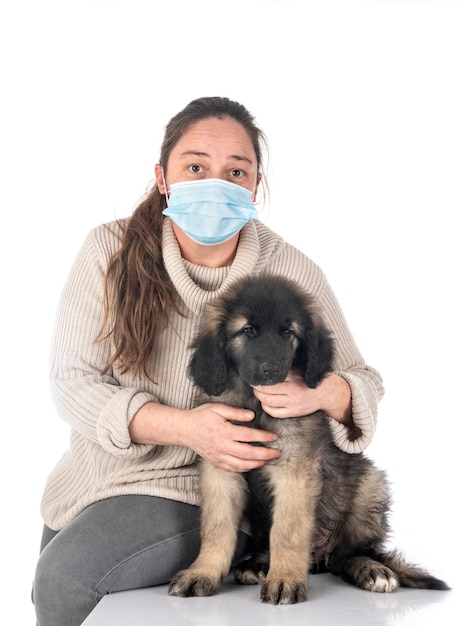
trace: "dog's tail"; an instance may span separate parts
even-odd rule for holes
[[[444,590],[448,590],[451,588],[442,580],[438,579],[422,568],[416,565],[408,563],[398,551],[394,550],[389,552],[378,555],[378,560],[395,573],[401,586],[421,589]]]

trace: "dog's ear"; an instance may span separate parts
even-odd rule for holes
[[[302,358],[304,363],[303,372],[303,378],[308,387],[315,388],[327,373],[332,372],[333,348],[333,341],[327,329],[319,323],[311,319],[306,326],[303,343]]]
[[[225,391],[228,385],[229,375],[229,371],[225,348],[226,340],[223,332],[219,329],[214,330],[212,329],[206,332],[201,332],[192,344],[194,351],[191,358],[189,366],[189,373],[194,383],[204,392],[210,396],[219,396]]]

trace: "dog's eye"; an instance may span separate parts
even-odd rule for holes
[[[242,332],[245,335],[251,337],[255,336],[256,332],[255,328],[251,325],[246,325],[248,326],[243,327]]]
[[[293,330],[289,329],[284,329],[281,331],[281,335],[286,339],[293,339],[295,336],[295,334]]]

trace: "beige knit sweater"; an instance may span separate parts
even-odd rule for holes
[[[125,494],[155,495],[195,504],[199,503],[196,456],[190,449],[173,446],[152,446],[132,443],[127,426],[139,408],[149,401],[185,408],[193,408],[195,391],[186,374],[190,343],[206,303],[240,277],[266,271],[285,275],[296,280],[311,293],[321,306],[324,320],[334,332],[336,352],[335,371],[347,380],[352,390],[353,419],[363,434],[352,442],[348,428],[330,418],[335,444],[349,453],[362,451],[370,442],[375,428],[378,401],[384,392],[379,374],[365,364],[351,335],[338,304],[321,270],[308,258],[258,221],[249,222],[242,230],[235,260],[230,267],[210,268],[193,265],[182,258],[168,217],[163,232],[163,256],[170,278],[178,291],[180,305],[188,317],[174,316],[173,325],[163,333],[157,352],[153,354],[152,371],[157,385],[145,379],[136,379],[129,373],[101,373],[111,351],[109,342],[94,342],[102,324],[103,280],[108,260],[119,246],[116,224],[97,227],[87,237],[70,273],[60,300],[51,354],[51,376],[52,390],[58,413],[71,427],[70,446],[47,480],[41,508],[44,521],[51,529],[60,529],[91,503],[104,498]]]

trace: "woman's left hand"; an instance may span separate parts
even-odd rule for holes
[[[326,376],[316,388],[309,388],[305,383],[299,371],[295,370],[290,370],[285,381],[272,386],[257,386],[253,387],[254,394],[261,403],[263,410],[273,417],[278,418],[300,417],[313,413],[318,410],[323,410],[331,417],[344,424],[352,427],[351,406],[351,393],[349,385],[342,377],[332,373]]]

